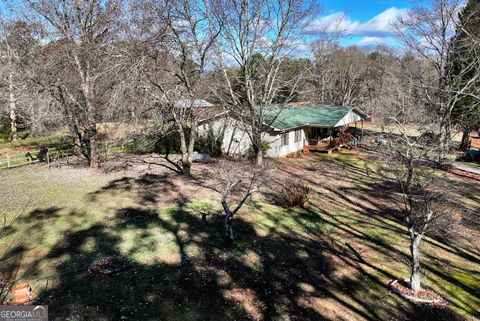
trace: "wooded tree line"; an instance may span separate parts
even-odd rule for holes
[[[76,152],[85,156],[92,168],[99,167],[97,124],[104,122],[143,122],[148,119],[161,119],[163,128],[178,134],[182,155],[181,170],[189,174],[199,117],[194,108],[178,108],[178,103],[204,99],[219,105],[238,117],[248,133],[257,164],[262,164],[262,137],[270,108],[294,101],[308,101],[331,105],[353,105],[362,108],[377,122],[383,125],[395,119],[428,127],[437,135],[440,148],[438,160],[443,161],[450,146],[451,134],[456,131],[468,132],[479,127],[480,64],[479,1],[469,1],[465,7],[462,1],[448,0],[430,0],[421,3],[395,25],[403,45],[402,49],[379,46],[371,52],[355,47],[341,47],[335,37],[327,37],[320,31],[316,39],[305,42],[305,28],[321,10],[314,0],[303,0],[23,0],[5,4],[9,10],[2,18],[0,41],[0,94],[2,115],[9,123],[12,139],[17,139],[18,127],[25,127],[34,134],[56,126],[68,126]],[[305,46],[310,54],[301,51]]]

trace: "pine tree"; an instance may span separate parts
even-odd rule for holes
[[[453,90],[458,91],[475,78],[480,72],[480,0],[469,0],[459,16],[459,23],[457,27],[455,37],[452,39],[450,57],[449,55],[450,63],[448,66],[451,72],[447,73]],[[471,87],[468,94],[462,96],[456,103],[452,112],[452,119],[454,123],[459,126],[463,133],[462,142],[459,149],[465,150],[468,149],[469,133],[480,128],[480,99],[478,98],[480,94],[480,76]]]

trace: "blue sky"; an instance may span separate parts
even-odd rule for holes
[[[354,45],[365,48],[369,48],[373,47],[377,44],[385,44],[393,46],[397,45],[397,42],[393,36],[391,22],[395,21],[398,16],[404,15],[411,6],[411,0],[318,0],[322,10],[322,14],[315,19],[310,27],[309,31],[313,33],[322,32],[330,32],[334,29],[343,31],[344,35],[339,41],[343,46]],[[5,7],[3,3],[13,2],[18,0],[0,0],[0,12],[4,12]]]
[[[342,31],[344,35],[340,40],[341,45],[354,45],[367,48],[375,46],[377,44],[385,44],[393,46],[397,45],[391,25],[398,17],[406,14],[411,6],[411,1],[407,0],[359,0],[355,1],[343,0],[319,0],[323,13],[313,21],[310,31],[314,33],[324,31],[329,32],[333,29]]]

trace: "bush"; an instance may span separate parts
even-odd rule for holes
[[[204,136],[198,136],[195,141],[195,143],[194,150],[201,153],[207,153],[211,156],[220,156],[222,152],[221,147],[222,149],[222,141],[221,137],[216,137],[212,134],[209,133],[208,135]]]
[[[458,160],[466,162],[471,162],[480,163],[480,151],[474,150],[470,150],[466,152],[465,153],[462,157],[461,156]]]
[[[471,150],[466,153],[466,155],[467,161],[472,162],[480,163],[480,151]]]
[[[311,187],[306,183],[298,180],[296,181],[286,181],[283,185],[280,195],[283,205],[289,208],[296,207],[304,207],[310,196],[311,191]]]
[[[6,142],[10,141],[11,137],[10,123],[9,122],[7,118],[0,118],[0,139]]]
[[[262,141],[260,147],[260,148],[262,151],[262,155],[266,155],[266,154],[271,148],[270,144],[268,142]],[[251,145],[248,151],[248,154],[249,158],[253,158],[255,155],[254,151],[252,146]]]
[[[180,139],[178,132],[174,131],[167,134],[163,131],[154,129],[134,135],[131,141],[126,145],[128,153],[141,155],[142,154],[156,153],[161,154],[173,154],[181,152]],[[195,140],[194,150],[203,153],[207,153],[212,156],[217,156],[221,155],[221,148],[222,142],[221,138],[217,137],[210,133],[205,136],[197,136]],[[188,143],[190,133],[187,129],[186,134],[186,139]]]
[[[178,153],[180,150],[180,141],[177,133],[173,133],[165,135],[165,133],[158,131],[153,130],[146,133],[140,133],[134,136],[132,140],[126,146],[127,152],[133,154],[137,154],[137,155],[153,153],[163,154]]]

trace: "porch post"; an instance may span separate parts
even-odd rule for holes
[[[362,117],[361,128],[361,137],[360,142],[364,141],[363,140],[364,130],[364,122]]]

